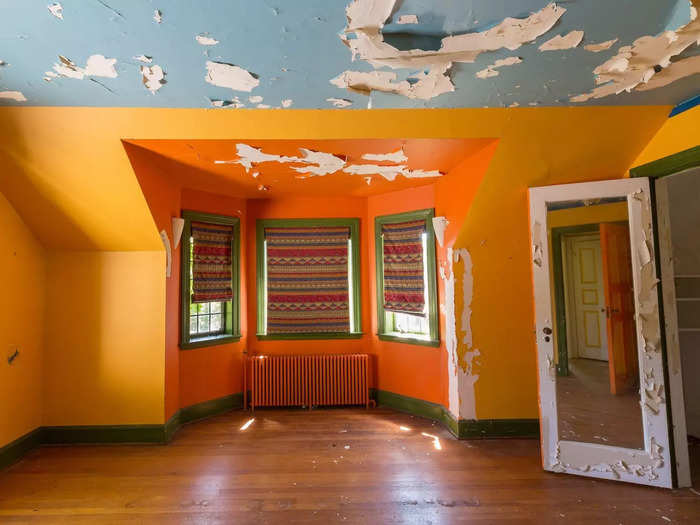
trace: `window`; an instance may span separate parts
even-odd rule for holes
[[[324,339],[361,337],[361,327],[359,273],[359,219],[263,219],[257,221],[257,285],[258,304],[257,335],[258,339]]]
[[[185,222],[181,244],[181,301],[182,307],[180,347],[184,349],[196,348],[238,341],[240,337],[240,283],[239,266],[240,242],[239,231],[240,227],[238,218],[188,211],[183,211]]]
[[[435,265],[435,238],[432,226],[434,210],[430,209],[378,217],[375,218],[375,246],[377,293],[378,337],[383,340],[397,341],[428,346],[439,346],[437,299],[437,287]]]

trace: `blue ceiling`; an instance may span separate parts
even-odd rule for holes
[[[0,61],[0,91],[20,91],[27,100],[23,102],[0,98],[0,105],[143,107],[211,107],[211,99],[230,100],[235,96],[248,107],[257,107],[247,99],[250,95],[263,97],[262,104],[277,107],[290,98],[292,108],[331,108],[328,98],[352,100],[351,108],[367,108],[368,97],[333,86],[329,81],[346,70],[373,71],[371,64],[361,60],[352,61],[351,53],[338,36],[345,29],[347,0],[61,0],[63,19],[54,16],[47,7],[51,0],[0,0]],[[373,92],[371,99],[373,108],[480,107],[581,105],[570,102],[570,96],[588,92],[595,86],[594,68],[613,56],[620,46],[629,45],[639,37],[677,28],[690,22],[689,0],[570,0],[557,3],[567,11],[550,31],[515,51],[482,52],[474,63],[454,63],[450,76],[456,90],[425,101],[394,94]],[[418,25],[387,24],[384,29],[385,40],[400,49],[430,48],[445,35],[487,30],[508,17],[525,17],[549,4],[546,0],[406,0],[398,3],[392,21],[404,14],[418,15]],[[692,75],[655,90],[614,95],[588,101],[585,105],[677,104],[698,94],[698,75]],[[116,59],[117,78],[100,77],[43,79],[63,55],[82,68],[89,56],[97,54]],[[205,81],[207,60],[236,64],[257,76],[260,84],[249,93],[211,85]],[[166,72],[166,82],[154,95],[144,86],[137,55],[147,55]],[[575,49],[541,52],[537,46],[553,36],[583,29],[584,41]],[[480,80],[475,74],[497,59],[515,55],[524,62],[498,70],[500,75]],[[611,49],[594,54],[582,46],[603,41],[619,38]],[[215,46],[202,46],[194,38],[202,33],[220,41]],[[692,46],[683,56],[698,54],[698,46]],[[395,69],[401,80],[412,72]],[[154,21],[154,10],[162,12],[162,22]]]

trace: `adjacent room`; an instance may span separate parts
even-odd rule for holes
[[[8,0],[0,3],[0,223],[0,272],[6,279],[0,309],[0,523],[352,523],[365,524],[494,523],[700,523],[700,18],[700,0],[451,1],[443,0],[232,1]]]

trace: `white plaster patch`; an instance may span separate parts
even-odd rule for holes
[[[402,51],[384,41],[382,28],[394,9],[397,0],[354,0],[346,7],[347,25],[340,37],[351,50],[353,57],[367,61],[376,68],[387,66],[393,68],[422,69],[422,74],[416,75],[417,83],[413,84],[406,81],[396,82],[397,77],[385,72],[372,72],[379,75],[348,70],[331,81],[334,85],[365,93],[374,90],[398,94],[408,97],[426,100],[454,90],[454,86],[447,75],[453,62],[473,62],[482,52],[495,51],[503,48],[514,50],[526,43],[531,42],[551,29],[566,10],[553,3],[523,19],[507,18],[488,30],[446,37],[442,39],[440,49],[433,51],[415,49]],[[346,37],[352,33],[355,38]]]
[[[206,46],[213,46],[219,43],[219,41],[205,34],[200,34],[195,36],[195,40],[201,45]]]
[[[618,37],[610,40],[595,44],[589,44],[584,46],[585,50],[596,53],[609,49],[618,41]]]
[[[259,85],[259,80],[248,71],[238,66],[222,62],[206,61],[207,74],[205,76],[205,81],[216,86],[228,88],[233,90],[249,92]]]
[[[389,162],[399,164],[408,161],[408,159],[405,155],[403,148],[391,153],[377,154],[369,153],[362,155],[362,159],[365,160],[377,162]]]
[[[449,222],[445,217],[439,216],[441,217],[432,217],[432,223],[433,229],[437,240],[440,247],[443,247],[444,241],[445,232]]]
[[[142,55],[133,56],[132,59],[143,63],[152,63],[152,57],[141,54]]]
[[[27,101],[26,97],[24,96],[22,92],[18,91],[0,91],[0,99],[8,99],[13,100],[17,102],[23,102]]]
[[[594,69],[595,81],[598,86],[589,92],[571,97],[571,102],[582,102],[624,92],[630,92],[637,89],[642,90],[645,84],[649,83],[657,73],[656,67],[665,68],[671,67],[671,59],[700,41],[700,20],[697,16],[697,9],[690,3],[691,21],[673,31],[667,31],[655,36],[644,36],[635,40],[632,45],[620,47],[616,55]],[[682,67],[667,74],[666,79],[672,78],[676,80],[697,73],[697,69]],[[665,85],[663,78],[657,83],[653,83],[651,89]],[[691,63],[686,65],[695,66]]]
[[[564,50],[574,48],[578,46],[582,40],[585,32],[578,30],[574,30],[565,35],[558,35],[548,40],[539,46],[539,51],[547,51]]]
[[[107,58],[99,54],[89,56],[84,68],[79,67],[71,60],[61,55],[58,56],[60,63],[54,63],[53,71],[46,71],[44,79],[48,81],[59,76],[81,80],[87,77],[97,77],[116,78],[118,75],[115,66],[117,58]]]
[[[58,1],[47,6],[47,8],[52,15],[57,18],[63,20],[63,12],[62,14],[63,8],[62,6]]]
[[[405,15],[400,15],[396,23],[399,24],[418,24],[418,19],[417,15],[413,14],[409,14]]]
[[[475,74],[476,77],[483,79],[499,75],[499,72],[495,70],[502,67],[514,65],[522,62],[522,59],[518,57],[506,57],[508,58],[496,60],[493,64],[489,65],[484,69],[479,71]]]
[[[154,95],[166,82],[165,79],[165,73],[159,65],[154,65],[152,66],[141,66],[140,70],[142,77],[142,82],[147,89]]]
[[[326,99],[326,101],[331,103],[334,107],[344,108],[349,106],[352,105],[352,101],[345,99],[331,97]]]

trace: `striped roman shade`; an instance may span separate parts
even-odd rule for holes
[[[347,226],[335,227],[265,227],[265,237],[267,244],[267,334],[277,334],[350,332],[349,315],[348,244],[350,230]]]
[[[232,263],[231,250],[233,231],[232,226],[192,221],[191,226],[191,235],[193,240],[192,267],[192,303],[201,303],[231,300],[233,295],[232,288]]]
[[[425,231],[425,220],[421,219],[413,221],[387,224],[382,225],[383,251],[384,307],[386,311],[424,316],[425,301],[424,296],[424,266],[422,240],[422,235]]]

